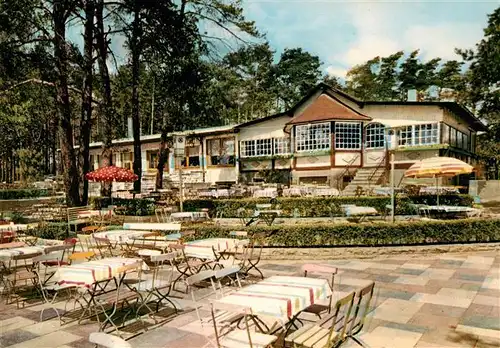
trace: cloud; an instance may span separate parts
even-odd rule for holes
[[[337,66],[329,65],[331,66],[327,66],[325,70],[328,75],[343,78],[341,79],[345,79],[348,69]]]

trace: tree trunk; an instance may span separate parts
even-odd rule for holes
[[[134,2],[134,20],[132,26],[131,47],[132,71],[132,119],[134,146],[134,156],[133,167],[134,173],[138,176],[138,180],[134,182],[134,192],[141,192],[142,163],[141,152],[140,134],[141,132],[140,120],[139,99],[140,62],[141,50],[140,48],[141,30],[139,21],[140,11],[139,5],[137,1]]]
[[[71,109],[68,86],[68,60],[66,43],[65,39],[66,29],[66,21],[69,11],[63,5],[66,3],[60,0],[53,3],[54,45],[54,55],[57,74],[55,85],[57,94],[56,101],[59,114],[59,131],[61,155],[64,168],[63,178],[66,194],[66,202],[68,206],[76,206],[80,204],[79,189],[79,180],[76,164],[76,160],[73,141],[73,130],[71,122]]]
[[[156,183],[156,189],[162,189],[163,187],[163,175],[165,163],[168,163],[169,155],[169,149],[167,145],[167,132],[162,132],[160,145],[159,146],[159,152],[157,172]]]
[[[93,36],[95,7],[94,0],[86,0],[84,7],[85,12],[84,47],[84,82],[82,90],[81,122],[80,129],[79,173],[80,179],[83,184],[81,195],[81,201],[82,205],[87,205],[88,201],[88,190],[89,184],[84,175],[89,172],[90,168],[90,148],[89,150],[91,127],[92,107],[93,65]]]
[[[102,93],[103,97],[102,108],[102,138],[103,142],[102,153],[102,162],[103,166],[108,166],[113,165],[112,160],[112,141],[114,133],[113,130],[114,113],[110,79],[108,67],[107,65],[108,43],[105,36],[103,14],[104,7],[103,0],[98,0],[96,7],[96,21],[97,27],[96,34],[96,38],[98,53],[98,62],[102,86]],[[111,196],[112,183],[104,183],[101,187],[101,195],[107,197]]]

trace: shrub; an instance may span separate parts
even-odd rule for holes
[[[500,241],[500,219],[488,220],[463,219],[463,220],[403,222],[393,224],[382,223],[362,224],[327,224],[323,223],[313,224],[289,225],[255,226],[246,228],[238,227],[238,230],[247,230],[250,235],[258,236],[267,246],[278,247],[308,247],[331,246],[376,246],[400,244],[406,245],[446,243],[485,242]],[[229,232],[236,229],[232,227],[210,225],[198,225],[189,227],[196,230],[195,239],[219,237],[227,237]]]
[[[282,197],[272,200],[276,202],[274,206],[278,205],[282,211],[282,216],[287,217],[330,217],[342,215],[341,205],[348,204],[355,204],[359,206],[370,206],[375,208],[380,212],[384,211],[386,206],[390,204],[390,197],[333,197],[329,198],[315,197],[289,198]],[[210,209],[210,214],[214,217],[218,212],[222,212],[222,216],[226,218],[231,218],[238,217],[238,209],[254,209],[256,204],[269,203],[270,199],[261,199],[252,198],[248,199],[203,200],[188,200],[184,202],[184,211],[194,211],[204,208]],[[422,195],[409,197],[403,196],[396,197],[396,214],[401,215],[411,215],[416,213],[411,204],[419,204],[436,205],[436,195]],[[468,195],[445,195],[440,197],[440,204],[444,205],[463,206],[471,206],[473,201],[472,197]]]
[[[112,204],[118,207],[115,211],[116,215],[121,215],[144,216],[153,215],[155,210],[155,202],[151,199],[133,199],[113,198]],[[111,199],[107,197],[95,197],[91,199],[91,203],[95,209],[99,209],[104,208],[111,205]]]
[[[48,196],[49,194],[48,190],[44,189],[7,189],[3,190],[0,190],[0,199],[2,200],[34,198],[43,197]]]
[[[46,239],[63,240],[68,237],[68,227],[67,223],[55,223],[52,222],[48,223],[44,223],[40,225],[34,229],[27,231],[27,234],[35,236],[39,238]]]

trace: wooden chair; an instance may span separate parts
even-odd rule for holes
[[[328,348],[335,347],[342,343],[345,339],[345,334],[347,325],[350,318],[350,314],[353,306],[355,293],[353,292],[338,301],[337,302],[334,307],[334,313],[317,322],[311,324],[307,324],[291,334],[285,337],[285,343],[293,346],[294,347],[317,348]],[[337,320],[341,312],[343,316],[343,320],[339,322]],[[335,330],[339,327],[339,331]]]
[[[374,281],[368,285],[360,290],[356,293],[354,314],[352,319],[346,336],[364,348],[366,346],[359,338],[355,337],[359,332],[363,329],[366,318],[370,308],[371,301],[373,297],[375,284]]]
[[[329,298],[329,305],[317,303],[311,305],[302,311],[302,312],[314,314],[320,318],[322,313],[325,312],[331,313],[331,307],[332,303],[334,288],[334,280],[338,270],[336,267],[326,265],[310,264],[306,264],[301,268],[304,273],[304,277],[306,277],[312,273],[328,274],[331,275],[330,281],[328,284],[332,293]]]
[[[250,330],[249,318],[253,318],[253,315],[250,307],[246,307],[230,304],[216,302],[212,302],[211,307],[211,316],[215,334],[216,342],[216,346],[219,348],[239,348],[243,347],[256,348],[260,348],[271,347],[272,345],[278,338],[277,336],[260,333]],[[239,321],[244,321],[245,325],[245,330],[240,330],[233,327],[231,331],[231,326],[235,321],[228,321],[225,316],[229,313],[233,313]],[[229,329],[227,334],[222,334],[222,329]],[[221,312],[223,316],[220,315]]]
[[[88,252],[78,252],[74,253],[69,256],[69,262],[70,264],[74,263],[78,263],[93,260],[91,259],[95,259],[95,252],[91,251],[86,251]]]
[[[68,229],[70,232],[73,231],[72,227],[74,227],[74,231],[76,232],[78,228],[79,225],[87,223],[89,219],[80,218],[81,214],[88,211],[92,209],[90,206],[85,206],[81,207],[73,207],[67,208],[67,217]]]

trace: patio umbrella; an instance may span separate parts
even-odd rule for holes
[[[127,169],[119,167],[113,166],[106,166],[108,167],[103,167],[96,170],[88,173],[85,175],[85,179],[95,182],[133,182],[138,180],[138,176],[131,171]]]
[[[405,177],[424,178],[436,178],[437,200],[437,205],[439,205],[439,190],[437,178],[442,177],[451,177],[462,174],[470,174],[473,170],[472,166],[458,159],[449,157],[434,157],[430,158],[424,159],[412,165],[404,174]]]

